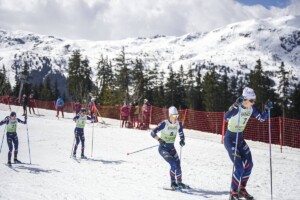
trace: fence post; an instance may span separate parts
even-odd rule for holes
[[[182,125],[183,127],[186,119],[187,112],[187,109],[185,109],[184,117],[182,123]]]
[[[120,104],[119,114],[120,118],[120,129],[122,126],[122,117],[121,116],[122,104]]]
[[[280,116],[279,118],[279,134],[280,140],[280,144],[281,154],[282,152],[282,126],[281,125],[282,121]]]
[[[224,116],[225,118],[225,112],[223,112],[223,118],[222,122],[223,120],[222,127],[222,137],[221,142],[223,145],[224,141],[225,127],[225,121]]]

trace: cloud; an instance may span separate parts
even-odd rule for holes
[[[105,40],[113,40],[131,37],[147,37],[159,34],[180,36],[189,32],[199,31],[197,32],[208,31],[235,22],[255,18],[276,17],[286,15],[297,15],[297,12],[300,8],[300,2],[297,0],[291,0],[291,4],[286,8],[271,7],[268,9],[260,5],[250,6],[246,6],[239,3],[234,0],[184,0],[171,0],[169,1],[163,0],[60,0],[0,0],[0,27],[11,30],[26,30],[48,35],[52,35],[74,39]]]

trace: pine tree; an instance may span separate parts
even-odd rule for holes
[[[291,117],[293,118],[300,119],[300,108],[299,110],[300,106],[300,83],[296,84],[298,85],[295,84],[295,89],[291,95],[291,106],[289,110],[291,111],[289,112]]]
[[[215,111],[226,111],[232,102],[230,101],[230,97],[232,96],[229,92],[229,79],[227,73],[228,69],[225,68],[224,73],[221,77],[219,81],[218,82],[217,87],[217,91],[215,91],[217,97],[216,100],[216,107]]]
[[[215,66],[214,66],[210,68],[210,69],[205,75],[203,79],[203,103],[205,107],[205,110],[211,112],[211,111],[215,111],[216,107],[217,99],[217,95],[216,93],[218,85],[218,81],[217,74],[215,70]]]
[[[12,92],[11,90],[11,86],[9,81],[7,77],[6,76],[6,70],[4,65],[3,64],[2,71],[0,69],[0,95],[8,95]]]
[[[123,47],[121,52],[116,59],[116,70],[117,86],[119,89],[119,99],[123,100],[127,102],[129,101],[129,88],[131,77],[131,70],[127,67],[129,67],[129,64],[127,62],[125,52],[125,48]]]
[[[286,70],[285,72],[285,67],[284,62],[281,62],[281,64],[278,71],[280,80],[279,81],[279,87],[278,85],[279,92],[278,90],[279,94],[280,104],[281,104],[283,117],[287,116],[286,115],[287,103],[288,105],[289,99],[289,95],[288,91],[289,87],[289,79],[288,74],[289,74]]]

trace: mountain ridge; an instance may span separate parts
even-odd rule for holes
[[[107,56],[114,64],[114,60],[124,47],[128,60],[142,59],[146,66],[151,67],[157,64],[161,70],[167,71],[170,65],[176,70],[181,66],[194,68],[198,65],[206,65],[212,63],[216,65],[229,67],[231,70],[230,74],[236,74],[237,70],[247,74],[256,65],[256,60],[260,59],[265,71],[278,71],[281,62],[285,62],[286,70],[292,72],[296,77],[300,77],[300,16],[286,16],[277,18],[257,19],[233,23],[205,33],[199,32],[188,33],[179,37],[175,36],[171,36],[157,35],[150,38],[141,37],[110,41],[97,41],[64,39],[53,36],[41,35],[26,31],[7,31],[0,28],[0,66],[5,65],[7,70],[10,81],[14,84],[14,78],[18,70],[13,67],[16,62],[21,63],[25,61],[29,62],[30,70],[45,77],[51,74],[58,74],[67,76],[68,61],[73,51],[79,49],[84,57],[87,57],[94,72],[100,55]],[[37,82],[41,81],[41,77],[33,77],[33,82]],[[274,77],[276,83],[278,78]]]

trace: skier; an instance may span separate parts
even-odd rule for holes
[[[9,148],[8,157],[8,165],[11,165],[11,160],[13,147],[14,145],[14,163],[21,163],[17,158],[18,150],[18,146],[19,142],[18,141],[18,137],[16,131],[17,127],[17,123],[27,124],[27,117],[25,114],[25,120],[23,121],[18,118],[16,118],[16,114],[15,112],[11,112],[10,116],[8,116],[3,120],[0,122],[0,126],[4,124],[6,124],[7,128],[7,134],[6,132],[7,138],[7,143]]]
[[[245,87],[243,91],[242,96],[238,98],[234,104],[229,108],[224,117],[228,124],[227,130],[224,139],[224,145],[228,153],[231,160],[234,164],[234,172],[232,177],[231,190],[231,200],[245,199],[250,200],[254,197],[248,193],[246,189],[246,185],[248,180],[250,176],[253,165],[252,159],[251,152],[248,146],[243,137],[243,132],[250,117],[254,117],[261,122],[265,121],[268,116],[267,109],[272,109],[272,101],[265,105],[265,110],[262,115],[254,106],[256,100],[256,96],[253,89]],[[236,139],[238,139],[237,144],[237,148],[235,152]]]
[[[73,157],[76,158],[76,153],[79,142],[81,141],[81,147],[82,145],[81,153],[81,157],[82,159],[86,159],[87,158],[84,154],[85,143],[84,130],[85,125],[86,121],[86,120],[90,120],[90,121],[94,122],[94,116],[92,117],[87,116],[86,113],[86,109],[81,109],[79,115],[75,116],[72,120],[76,122],[76,127],[74,131],[75,135],[76,142],[74,148],[73,153]]]
[[[171,184],[171,188],[174,190],[182,188],[187,188],[187,187],[182,181],[182,176],[180,160],[176,151],[174,144],[176,137],[178,131],[180,138],[180,142],[178,143],[182,146],[186,145],[185,144],[185,138],[184,136],[182,124],[177,120],[179,115],[177,109],[173,106],[169,108],[169,119],[163,121],[151,132],[151,136],[157,140],[160,144],[158,149],[161,156],[169,163],[171,167],[170,172]],[[158,132],[162,132],[161,133],[160,137],[156,136]],[[176,181],[177,178],[177,183]]]
[[[59,117],[59,111],[63,112],[62,113],[62,117],[64,118],[64,114],[63,110],[64,106],[64,102],[62,98],[59,96],[56,102],[56,107],[57,113],[56,117]]]

